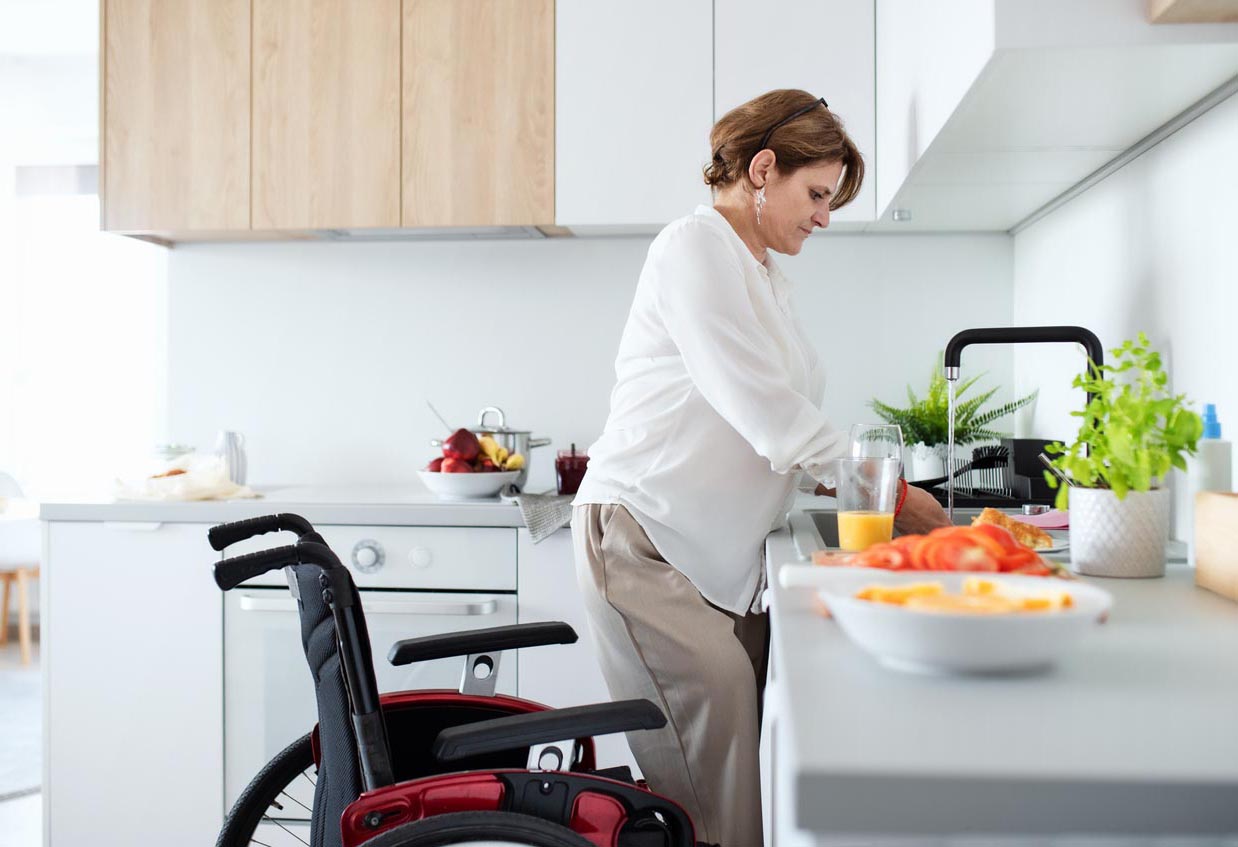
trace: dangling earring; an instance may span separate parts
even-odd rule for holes
[[[756,190],[754,197],[756,217],[756,220],[759,226],[761,223],[761,213],[766,203],[765,191],[765,187],[763,186]]]

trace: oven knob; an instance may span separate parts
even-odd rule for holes
[[[421,569],[429,567],[433,561],[433,556],[431,550],[425,547],[414,547],[409,554],[409,561],[412,567],[416,569]]]
[[[357,542],[352,551],[352,562],[356,569],[362,573],[368,574],[376,572],[381,569],[384,563],[384,555],[382,546],[375,540],[365,539]]]

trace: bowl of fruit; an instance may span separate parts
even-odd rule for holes
[[[510,453],[489,436],[479,437],[469,430],[461,428],[455,431],[441,443],[442,456],[434,458],[419,475],[424,484],[438,497],[445,500],[467,500],[493,498],[506,486],[516,482],[525,466],[525,459],[520,453]]]

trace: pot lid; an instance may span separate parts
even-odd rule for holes
[[[513,435],[529,435],[531,430],[518,430],[506,427],[506,414],[498,407],[484,407],[479,413],[477,426],[469,430],[475,433],[497,433]],[[497,425],[488,423],[488,418],[492,416],[497,418]]]

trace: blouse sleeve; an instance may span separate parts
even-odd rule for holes
[[[834,461],[845,451],[846,435],[837,431],[817,406],[793,387],[779,354],[778,347],[756,318],[738,259],[723,235],[703,223],[690,222],[666,234],[653,294],[658,313],[684,361],[687,372],[705,399],[779,474],[802,469],[829,487],[835,483]]]

